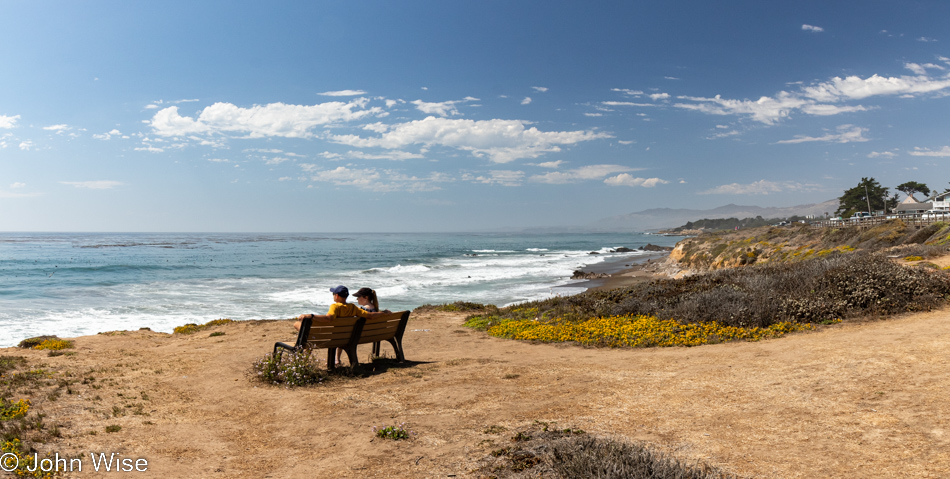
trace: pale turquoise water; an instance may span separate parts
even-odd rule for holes
[[[674,245],[678,238],[638,234],[72,234],[0,233],[0,346],[10,346],[27,337],[45,334],[69,337],[113,330],[147,328],[167,332],[177,325],[221,318],[243,319],[286,318],[305,312],[324,313],[332,300],[327,288],[343,283],[353,291],[365,286],[376,290],[383,308],[398,310],[461,300],[502,305],[583,291],[582,282],[568,279],[574,269],[601,262],[633,260],[644,253],[607,253],[619,246],[634,248],[648,244]]]

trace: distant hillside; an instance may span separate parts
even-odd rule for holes
[[[826,212],[832,213],[837,209],[839,203],[837,198],[820,203],[778,208],[772,207],[746,206],[731,204],[707,210],[687,209],[658,208],[605,218],[585,225],[585,229],[589,231],[616,231],[620,232],[631,231],[648,231],[682,226],[688,222],[704,219],[731,218],[754,218],[760,216],[764,218],[784,218],[794,216],[823,216]]]

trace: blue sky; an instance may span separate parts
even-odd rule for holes
[[[829,200],[869,175],[890,187],[918,180],[937,190],[950,186],[950,1],[517,2],[465,1],[250,2],[4,1],[0,25],[0,231],[477,231],[485,229],[577,225],[610,216],[659,207],[708,209],[730,203],[783,207]]]

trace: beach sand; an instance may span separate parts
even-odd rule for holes
[[[252,363],[272,350],[274,342],[294,340],[290,321],[250,321],[227,324],[187,336],[138,331],[75,338],[74,355],[48,357],[46,351],[0,348],[0,356],[26,356],[31,367],[58,372],[53,376],[73,383],[55,399],[44,390],[31,392],[34,410],[46,414],[45,423],[58,426],[61,436],[37,447],[42,451],[65,455],[110,452],[148,460],[148,471],[135,477],[479,477],[471,471],[493,459],[489,452],[510,445],[516,430],[540,420],[606,437],[647,442],[684,460],[704,462],[746,476],[778,478],[933,478],[950,476],[950,376],[950,309],[878,321],[846,323],[779,339],[684,348],[630,349],[590,349],[564,344],[533,344],[493,338],[462,326],[465,314],[435,312],[414,314],[405,336],[407,363],[358,378],[341,378],[312,388],[286,389],[259,384],[245,375]],[[376,439],[371,427],[404,423],[417,434],[411,441]],[[84,471],[70,477],[108,477],[114,473],[91,473],[88,459]],[[117,433],[105,432],[110,424],[122,427]],[[360,355],[365,360],[371,348],[362,345]]]

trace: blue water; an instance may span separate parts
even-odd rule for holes
[[[645,253],[608,253],[619,246],[634,248],[648,244],[674,245],[678,238],[637,234],[150,234],[0,233],[0,347],[14,345],[24,338],[44,334],[72,337],[105,331],[142,328],[170,332],[175,326],[221,318],[242,319],[287,318],[306,312],[324,313],[332,301],[328,288],[342,283],[354,291],[362,286],[376,289],[382,308],[398,310],[462,300],[503,305],[584,291],[583,282],[568,279],[575,269],[606,261],[631,262]]]

